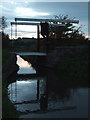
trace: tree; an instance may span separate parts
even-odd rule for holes
[[[5,32],[4,31],[4,30],[7,26],[7,21],[6,23],[7,18],[4,16],[3,15],[0,19],[0,27],[1,31]]]
[[[9,48],[9,41],[10,43],[9,39],[9,35],[4,33],[3,31],[2,33],[2,49],[6,49]]]
[[[60,26],[56,27],[58,26],[50,27],[50,37],[53,37],[53,35],[57,37],[55,38],[62,39],[69,38],[73,39],[73,38],[77,39],[80,38],[84,38],[83,34],[81,33],[79,33],[79,32],[81,28],[81,26],[77,28],[75,28],[75,26],[71,23],[63,23],[63,22],[61,23],[67,25],[65,26]],[[55,20],[56,19],[68,20],[68,17],[68,15],[64,16],[58,15],[60,16],[55,16]],[[70,20],[74,20],[75,18],[71,19],[69,19]],[[56,22],[55,22],[56,24],[58,23]]]
[[[9,35],[7,34],[5,34],[4,30],[7,26],[7,21],[6,23],[7,18],[3,16],[0,18],[0,28],[1,32],[0,32],[2,35],[2,48],[5,49],[6,47],[6,50],[9,46]]]

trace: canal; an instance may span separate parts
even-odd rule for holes
[[[54,71],[49,70],[45,70],[45,74],[37,76],[36,77],[37,72],[32,66],[31,64],[23,59],[18,55],[17,56],[17,63],[19,66],[19,70],[17,73],[19,76],[16,81],[8,85],[8,96],[10,100],[14,105],[17,111],[18,111],[21,113],[20,118],[88,118],[88,87],[69,86],[67,83],[58,76],[56,75]],[[27,75],[21,78],[20,75]],[[33,75],[34,76],[29,76],[29,75]]]

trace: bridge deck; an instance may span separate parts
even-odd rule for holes
[[[46,53],[34,52],[12,52],[12,53],[23,56],[31,55],[34,56],[46,56],[48,54]]]

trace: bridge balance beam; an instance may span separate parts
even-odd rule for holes
[[[35,25],[40,26],[40,23],[34,23],[22,22],[11,22],[11,25]],[[49,23],[49,26],[63,26],[63,27],[67,25],[63,24],[53,24]]]
[[[77,23],[78,25],[79,21],[80,20],[74,20],[66,19],[68,20],[58,19],[39,19],[27,18],[15,18],[15,21],[32,21],[45,22],[55,22],[64,23],[62,22],[67,23]]]

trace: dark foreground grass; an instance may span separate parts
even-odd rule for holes
[[[19,114],[16,110],[11,102],[8,97],[8,94],[7,89],[8,91],[7,86],[6,78],[3,74],[3,81],[2,94],[2,116],[3,120],[5,118],[18,118]]]
[[[18,118],[19,114],[16,110],[11,102],[8,97],[8,88],[7,88],[9,83],[8,82],[7,77],[3,72],[2,77],[2,117],[3,119],[8,118]],[[5,64],[10,55],[8,51],[9,50],[3,50],[2,55],[2,63],[4,66],[4,62]]]
[[[84,87],[85,86],[89,87],[88,86],[88,53],[80,53],[82,54],[77,54],[69,58],[64,59],[59,61],[55,64],[55,68],[57,72],[58,74],[59,72],[60,77],[65,80],[67,80],[73,84],[77,84]]]
[[[6,63],[7,60],[10,55],[9,50],[8,49],[4,49],[3,51],[2,49],[2,65]]]

